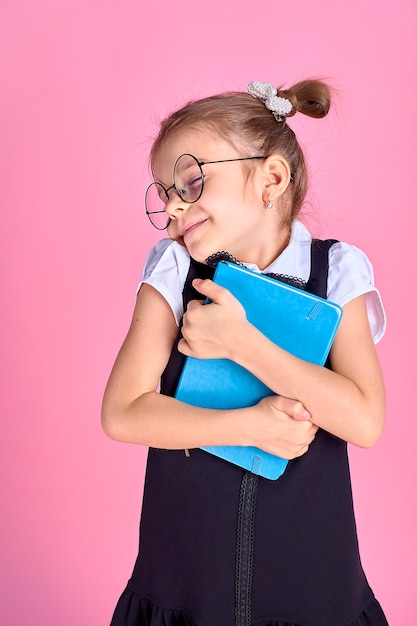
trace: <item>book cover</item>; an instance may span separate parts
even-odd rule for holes
[[[321,365],[325,363],[342,315],[342,309],[336,304],[240,265],[222,261],[218,263],[213,280],[230,291],[245,308],[247,319],[273,342],[300,358]],[[228,359],[201,359],[187,357],[177,388],[175,398],[195,406],[218,409],[231,409],[252,406],[266,396],[275,394],[268,387],[243,367]],[[269,479],[277,479],[285,470],[288,461],[254,447],[226,446],[212,446],[201,449]]]

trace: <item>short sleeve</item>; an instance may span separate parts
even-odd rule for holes
[[[369,322],[374,342],[378,342],[384,334],[386,326],[386,318],[380,294],[374,283],[374,274],[372,265],[365,253],[355,246],[346,243],[338,242],[331,247],[329,254],[328,299],[342,306],[359,296],[365,294]]]
[[[183,306],[182,293],[190,262],[190,258],[185,248],[176,242],[169,239],[161,239],[149,252],[145,261],[142,277],[137,290],[145,283],[150,285],[158,291],[165,299],[171,308],[178,326],[184,313]]]

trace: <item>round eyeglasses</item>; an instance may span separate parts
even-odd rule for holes
[[[182,201],[191,204],[195,202],[201,197],[204,187],[204,175],[202,167],[209,164],[224,163],[247,160],[266,159],[266,156],[261,156],[245,157],[204,162],[199,160],[191,154],[183,154],[178,157],[174,165],[173,172],[173,183],[170,187],[166,188],[159,182],[153,182],[148,186],[145,196],[145,207],[146,213],[152,225],[159,230],[163,230],[167,228],[170,222],[170,218],[166,212],[166,206],[169,200],[169,191],[174,189],[177,194]]]

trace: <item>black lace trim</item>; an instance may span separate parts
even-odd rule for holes
[[[303,290],[305,290],[306,286],[306,281],[300,278],[282,274],[272,273],[265,273],[264,275],[271,277],[282,282]]]
[[[237,531],[236,564],[235,595],[235,626],[250,626],[251,616],[251,596],[253,572],[253,564],[255,525],[256,499],[259,476],[249,472],[244,473],[241,484],[238,508]]]
[[[219,251],[209,256],[206,260],[207,265],[213,268],[215,268],[220,261],[226,261],[238,265],[243,266],[243,263],[242,263],[229,253],[225,251]]]
[[[239,261],[233,256],[229,253],[225,251],[220,251],[209,256],[206,260],[207,265],[210,267],[215,268],[219,262],[226,261],[244,267],[244,264]],[[300,289],[305,290],[306,286],[306,281],[300,278],[284,274],[272,273],[265,273],[264,275],[275,279]]]

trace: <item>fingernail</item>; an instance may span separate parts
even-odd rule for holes
[[[304,410],[303,415],[302,414],[303,419],[310,420],[311,418],[311,414],[306,410]]]

